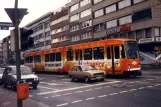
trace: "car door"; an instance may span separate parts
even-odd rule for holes
[[[85,74],[80,66],[77,66],[77,71],[76,71],[78,76],[76,76],[80,79],[83,79],[85,76]]]
[[[2,79],[5,85],[6,83],[7,85],[7,71],[8,67],[6,67],[3,73]]]
[[[10,86],[12,83],[12,74],[13,76],[12,68],[8,67],[7,72],[7,81]]]

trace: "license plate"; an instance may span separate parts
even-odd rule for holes
[[[28,82],[30,86],[32,83],[32,82]]]

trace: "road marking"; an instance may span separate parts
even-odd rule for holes
[[[54,95],[56,96],[51,96],[54,97],[58,97],[62,95]]]
[[[138,89],[130,89],[132,90],[128,90],[130,91],[133,92],[131,91],[136,91]]]
[[[136,82],[129,82],[131,84]]]
[[[154,79],[146,79],[149,80],[156,80]]]
[[[137,88],[140,89],[145,89],[145,87],[139,87],[141,88]]]
[[[63,80],[71,80],[69,79],[60,79]]]
[[[87,91],[92,91],[94,89],[87,89],[89,90],[84,90]]]
[[[135,83],[141,82],[143,81],[135,81]]]
[[[110,86],[106,86],[103,88],[108,88],[112,86]]]
[[[63,94],[66,95],[71,95],[73,93],[65,93],[67,94]]]
[[[111,93],[113,94],[108,94],[111,95],[117,95],[119,93]]]
[[[97,87],[99,88],[95,88],[96,90],[101,89],[103,88],[101,87]]]
[[[83,101],[81,100],[76,100],[78,101],[74,101],[71,103],[78,103]]]
[[[50,97],[45,97],[47,99]]]
[[[52,85],[58,85],[60,84],[53,83],[41,82],[39,83],[41,84]]]
[[[55,105],[58,107],[68,105],[68,103],[63,103],[65,104]]]
[[[77,93],[82,93],[84,91],[76,91],[78,92],[74,92]]]
[[[48,94],[61,92],[74,90],[86,88],[91,87],[103,85],[112,84],[120,82],[121,81],[115,81],[113,82],[108,82],[97,84],[84,86],[71,88],[60,90],[47,92],[38,93],[37,95],[44,95]]]
[[[101,95],[103,96],[98,96],[98,98],[102,98],[108,96],[106,95]]]
[[[147,88],[152,88],[154,86],[147,86]]]
[[[94,97],[90,97],[92,98],[88,98],[85,100],[91,100],[96,98]]]
[[[153,85],[156,86],[160,86],[161,84],[155,84],[157,85]]]
[[[120,91],[122,92],[118,92],[122,94],[123,93],[129,92],[127,91]]]
[[[50,88],[41,86],[38,86],[38,88],[42,88],[46,89],[53,90],[57,91],[57,89]]]

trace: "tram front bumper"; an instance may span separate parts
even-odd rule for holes
[[[131,75],[142,76],[142,70],[141,72],[140,68],[136,69],[129,69],[128,71],[124,71],[124,75]]]

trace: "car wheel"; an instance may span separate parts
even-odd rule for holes
[[[85,77],[85,81],[86,83],[90,82],[90,81],[89,77]]]
[[[104,79],[100,79],[100,81],[104,81]]]
[[[7,84],[5,83],[3,85],[5,89],[7,86]]]
[[[74,81],[74,77],[72,76],[70,76],[70,80],[73,81]]]
[[[33,86],[33,89],[37,89],[37,86]]]

